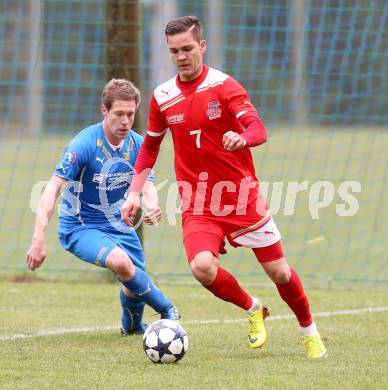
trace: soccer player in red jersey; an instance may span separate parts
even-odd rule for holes
[[[140,205],[140,193],[148,172],[154,166],[165,132],[171,131],[174,146],[176,178],[182,200],[182,219],[184,244],[192,273],[201,284],[219,298],[232,303],[247,311],[249,325],[248,338],[251,348],[260,348],[267,338],[263,320],[268,313],[259,300],[249,295],[239,284],[233,275],[219,265],[219,254],[225,253],[224,242],[225,236],[232,246],[242,246],[250,248],[268,275],[275,284],[281,297],[296,315],[308,356],[313,359],[325,355],[326,351],[311,315],[309,303],[298,275],[287,263],[283,253],[280,234],[264,200],[261,196],[250,149],[267,141],[267,132],[244,88],[230,76],[203,64],[203,56],[206,50],[206,45],[199,20],[193,16],[184,16],[168,22],[165,31],[168,48],[178,74],[155,89],[150,103],[148,130],[136,162],[134,177],[127,198],[122,208],[122,219],[130,225]]]

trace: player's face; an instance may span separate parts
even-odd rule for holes
[[[114,145],[118,145],[122,139],[126,138],[133,124],[135,117],[136,108],[136,104],[134,100],[129,101],[123,100],[115,100],[112,105],[111,109],[108,111],[106,107],[102,104],[101,111],[105,118],[104,123],[104,131],[108,141]]]
[[[198,42],[193,37],[192,33],[189,29],[188,31],[170,36],[167,37],[167,43],[171,58],[176,67],[181,80],[186,81],[193,80],[201,74],[203,62],[203,55],[206,50],[206,43],[204,39]]]

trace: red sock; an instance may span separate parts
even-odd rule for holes
[[[312,318],[309,306],[309,303],[304,291],[301,281],[296,271],[291,268],[291,277],[288,283],[284,284],[276,284],[277,288],[282,299],[285,301],[296,316],[299,323],[301,327],[306,327],[312,324]]]
[[[246,310],[250,309],[252,305],[252,297],[244,291],[238,283],[234,276],[224,269],[219,266],[215,280],[209,285],[203,287],[207,288],[210,291],[217,297],[225,301],[233,303],[238,306]]]

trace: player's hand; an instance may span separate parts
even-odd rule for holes
[[[45,259],[47,254],[46,250],[46,246],[44,240],[33,240],[31,245],[27,253],[27,258],[26,260],[28,268],[33,271],[41,266],[41,265]]]
[[[162,214],[161,208],[157,206],[157,207],[150,209],[144,214],[143,219],[144,222],[149,225],[155,225],[161,220]]]
[[[129,227],[133,226],[133,223],[137,212],[140,207],[140,194],[137,192],[129,192],[127,198],[124,202],[121,209],[121,218]]]
[[[246,144],[246,142],[241,136],[239,133],[232,131],[227,131],[223,136],[223,145],[225,149],[229,151],[233,151],[244,148]]]

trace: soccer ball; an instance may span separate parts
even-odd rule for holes
[[[161,319],[150,324],[147,328],[143,336],[143,344],[144,350],[149,359],[155,363],[159,363],[163,364],[176,362],[184,356],[188,349],[188,340],[187,333],[180,324],[175,321],[167,319]]]

